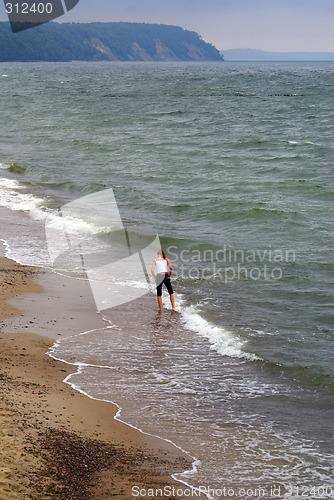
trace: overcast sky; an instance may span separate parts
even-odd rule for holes
[[[63,22],[87,22],[100,21],[104,22],[121,21],[172,24],[198,32],[204,40],[212,43],[220,50],[232,48],[253,48],[274,51],[334,51],[334,0],[121,0],[81,0],[74,9],[57,20]],[[5,13],[2,1],[1,19],[5,20]]]

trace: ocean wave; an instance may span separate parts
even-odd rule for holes
[[[62,231],[66,230],[70,234],[82,234],[88,236],[107,233],[112,230],[112,226],[107,226],[99,223],[99,221],[89,220],[85,220],[79,216],[63,215],[60,211],[48,208],[49,200],[32,193],[27,192],[27,187],[22,183],[16,180],[8,178],[0,178],[0,206],[7,208],[14,211],[19,211],[28,212],[32,219],[45,222],[50,229]],[[14,164],[8,165],[0,164],[0,168],[6,170],[10,170],[13,165],[15,169],[21,167]]]
[[[0,178],[0,205],[11,210],[18,211],[30,211],[38,209],[46,204],[46,199],[40,197],[36,195],[30,193],[26,193],[24,187],[17,181],[12,179],[4,178]]]
[[[23,166],[18,164],[18,163],[15,162],[13,163],[8,164],[4,163],[0,163],[0,169],[5,170],[7,170],[13,173],[18,173],[18,174],[22,173],[26,171],[26,168]]]
[[[86,221],[80,217],[70,216],[64,216],[59,212],[52,212],[48,211],[41,214],[36,211],[35,218],[39,217],[45,219],[48,229],[61,232],[62,233],[66,230],[66,234],[82,234],[87,236],[91,236],[103,233],[108,233],[112,227],[99,225],[98,223],[94,224],[94,222],[90,221]]]
[[[333,393],[334,389],[334,378],[332,374],[328,373],[321,367],[296,364],[292,366],[281,364],[283,363],[277,363],[267,362],[266,364],[271,367],[274,371],[283,372],[291,378],[298,384],[303,387],[321,390],[326,392]]]
[[[176,305],[180,310],[183,322],[185,327],[203,337],[208,339],[211,345],[211,348],[220,354],[228,357],[245,359],[251,361],[257,361],[262,359],[257,356],[245,350],[245,343],[235,334],[220,326],[214,325],[202,317],[193,305],[187,306],[183,305],[183,299],[178,297],[176,301]]]
[[[26,168],[24,166],[20,165],[17,163],[13,163],[8,166],[8,170],[13,173],[20,174],[24,173],[26,170]]]

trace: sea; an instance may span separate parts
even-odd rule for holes
[[[166,291],[163,296],[164,308],[160,315],[153,286],[146,288],[135,273],[127,284],[139,293],[133,299],[96,312],[106,325],[57,339],[49,354],[77,367],[77,371],[65,381],[89,397],[115,403],[119,409],[117,418],[143,432],[171,442],[188,454],[193,464],[189,470],[174,475],[181,487],[204,492],[208,498],[327,499],[334,497],[333,222],[333,117],[334,63],[132,63],[104,62],[40,63],[0,63],[0,99],[1,121],[0,152],[0,203],[2,218],[0,238],[5,245],[7,256],[19,262],[88,280],[81,266],[66,267],[51,256],[46,225],[66,217],[81,245],[89,232],[96,256],[100,244],[106,250],[115,235],[112,221],[93,219],[102,209],[72,215],[61,207],[74,207],[79,199],[97,200],[108,192],[125,228],[138,234],[143,249],[156,235],[173,268],[172,280],[177,312],[173,314]]]

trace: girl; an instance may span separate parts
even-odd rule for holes
[[[169,294],[172,307],[172,310],[175,311],[174,299],[174,295],[172,285],[170,279],[172,271],[172,267],[169,260],[166,256],[164,251],[161,248],[157,253],[157,257],[154,261],[152,265],[151,272],[155,279],[157,288],[157,298],[160,312],[162,309],[162,285],[165,284]]]

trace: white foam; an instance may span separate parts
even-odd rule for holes
[[[237,358],[246,359],[252,361],[261,360],[261,358],[252,353],[248,353],[244,349],[247,344],[233,333],[222,327],[219,327],[206,320],[200,315],[195,306],[186,306],[182,295],[178,294],[175,297],[175,304],[176,308],[180,313],[185,326],[187,328],[201,336],[207,338],[211,344],[211,348],[222,355]],[[164,307],[171,310],[171,306],[169,303],[167,293],[163,291],[163,295],[166,299]]]
[[[38,196],[25,192],[25,187],[17,181],[13,179],[4,178],[0,178],[0,206],[7,208],[14,211],[21,211],[28,212],[32,219],[47,223],[48,228],[54,231],[63,232],[65,227],[67,234],[76,235],[92,236],[98,234],[110,232],[111,227],[104,226],[93,221],[86,221],[78,217],[64,216],[56,211],[47,209],[47,200]],[[0,169],[6,170],[10,167],[4,164],[0,164]]]
[[[8,257],[10,250],[10,248],[7,240],[0,238],[0,240],[3,245],[4,249],[4,253],[6,257]]]
[[[27,211],[29,212],[40,207],[46,203],[44,199],[31,194],[22,192],[24,187],[16,181],[12,179],[0,178],[0,205],[11,210],[18,211]],[[2,168],[6,168],[3,165]]]
[[[15,180],[3,178],[1,179],[0,180],[0,186],[1,188],[10,190],[15,189],[20,189],[20,185]]]
[[[65,226],[67,234],[84,234],[90,236],[100,233],[107,232],[110,228],[103,226],[99,226],[92,223],[87,222],[82,219],[75,217],[68,216],[64,217],[59,214],[54,212],[50,213],[43,213],[45,214],[36,213],[35,218],[39,217],[43,219],[47,219],[47,225],[49,229],[54,230],[64,231]]]
[[[179,393],[188,394],[192,394],[196,395],[197,391],[196,390],[186,386],[186,385],[182,383],[178,380],[173,379],[172,377],[168,377],[154,370],[152,374],[157,383],[160,384],[168,386],[175,389]]]
[[[128,287],[129,286],[134,288],[139,289],[147,290],[148,287],[147,282],[134,280],[128,279],[130,280],[124,281],[120,281],[115,279],[114,282],[116,284],[121,286]]]
[[[194,306],[181,307],[181,313],[185,326],[189,329],[208,339],[211,344],[211,348],[219,353],[219,354],[235,358],[241,358],[253,361],[261,359],[254,354],[245,352],[244,348],[245,344],[241,339],[231,332],[222,327],[217,326],[204,319],[196,310]]]

